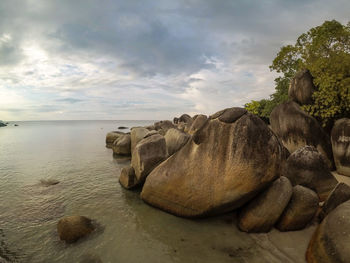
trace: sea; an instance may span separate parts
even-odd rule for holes
[[[121,126],[130,127],[150,125],[155,121],[114,121],[26,121],[10,122],[8,126],[0,129],[0,262],[67,263],[98,263],[153,263],[182,262],[186,263],[241,262],[303,262],[308,240],[313,228],[286,234],[274,230],[268,234],[247,234],[239,231],[236,226],[236,214],[232,213],[210,218],[193,220],[177,217],[145,204],[140,198],[140,190],[130,191],[123,189],[118,181],[121,169],[131,164],[129,158],[114,156],[112,150],[105,147],[105,137],[108,132],[116,130]],[[59,239],[57,232],[57,223],[61,218],[72,215],[82,215],[93,219],[99,227],[91,235],[73,244],[67,244]],[[42,183],[43,180],[58,180],[58,184],[48,186]]]

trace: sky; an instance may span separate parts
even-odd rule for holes
[[[171,119],[184,113],[193,114],[203,113],[208,115],[228,107],[241,107],[247,102],[268,97],[274,90],[274,78],[279,75],[270,71],[269,66],[281,47],[287,44],[294,44],[299,35],[327,20],[335,19],[344,24],[349,22],[350,0],[151,0],[0,0],[0,120],[123,120]]]

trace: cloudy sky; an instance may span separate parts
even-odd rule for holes
[[[200,113],[211,114],[223,108],[243,105],[250,100],[268,97],[274,90],[273,79],[277,76],[267,68],[282,45],[294,42],[301,33],[328,20],[335,19],[344,24],[349,20],[350,0],[154,0],[0,0],[0,119],[7,120],[110,119],[169,119],[185,112],[191,114]]]

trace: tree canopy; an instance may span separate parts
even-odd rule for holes
[[[314,27],[307,32],[299,36],[295,44],[282,47],[269,68],[283,74],[275,80],[275,93],[271,95],[269,99],[265,99],[258,101],[253,101],[245,105],[247,110],[264,118],[268,118],[273,108],[284,101],[288,100],[288,90],[289,82],[297,72],[303,69],[308,69],[313,77],[313,82],[317,88],[313,95],[313,102],[308,105],[303,105],[302,108],[321,122],[323,126],[330,125],[336,119],[350,115],[350,23],[343,25],[336,20],[326,21],[320,26]]]

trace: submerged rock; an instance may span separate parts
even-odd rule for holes
[[[291,198],[293,192],[291,182],[285,177],[280,177],[279,179],[275,180],[273,184],[266,190],[260,194],[246,205],[240,212],[238,225],[241,230],[247,232],[268,232],[275,224],[283,212]]]
[[[226,123],[214,118],[207,122],[201,129],[194,133],[192,139],[184,147],[154,169],[147,179],[142,191],[141,196],[144,201],[154,206],[179,216],[190,217],[197,217],[223,213],[240,207],[269,185],[279,175],[282,158],[282,147],[277,138],[261,119],[251,114],[246,113],[233,123]]]
[[[282,103],[274,108],[270,116],[271,128],[282,141],[284,145],[289,151],[291,153],[307,145],[313,146],[326,158],[326,162],[329,168],[333,168],[333,158],[331,145],[329,136],[325,132],[316,119],[312,117],[302,110],[298,104],[292,101],[290,102]]]
[[[312,190],[302,186],[298,185],[293,187],[293,194],[291,199],[281,217],[277,223],[275,227],[281,231],[291,231],[303,229],[312,220],[316,213],[318,208],[319,200],[317,194]]]
[[[310,241],[306,254],[307,263],[345,263],[350,262],[350,201],[347,201],[336,208],[327,216],[325,218],[316,230]]]
[[[344,118],[336,121],[332,130],[331,135],[332,146],[335,164],[338,173],[346,176],[350,176],[350,119]]]
[[[288,92],[288,96],[294,101],[300,104],[301,105],[311,104],[312,102],[312,95],[315,90],[315,87],[313,83],[313,78],[309,71],[305,69],[297,73],[293,79],[291,80]]]
[[[61,182],[57,181],[59,180],[53,179],[42,179],[41,178],[40,183],[45,186],[50,186],[55,185]]]
[[[339,205],[346,201],[350,200],[350,186],[347,186],[349,185],[343,183],[339,183],[334,189],[328,197],[326,201],[325,201],[321,211],[319,215],[319,217],[321,220],[326,216]]]
[[[92,223],[92,220],[86,217],[82,216],[68,216],[59,220],[57,227],[58,234],[61,240],[63,240],[67,242],[67,243],[71,243],[75,242],[79,239],[86,236],[92,232],[95,228]]]
[[[167,158],[166,142],[165,139],[161,134],[156,134],[149,137],[142,139],[136,146],[132,156],[131,164],[135,171],[136,178],[139,182],[143,182],[150,172],[160,163]]]
[[[324,201],[337,184],[338,183],[335,177],[331,173],[327,165],[323,156],[315,147],[310,146],[306,146],[301,148],[290,155],[287,160],[284,171],[284,175],[289,178],[293,185],[302,185],[312,189],[317,192],[321,201]]]
[[[123,126],[119,126],[118,129],[123,130],[124,129],[128,129],[128,127]]]

